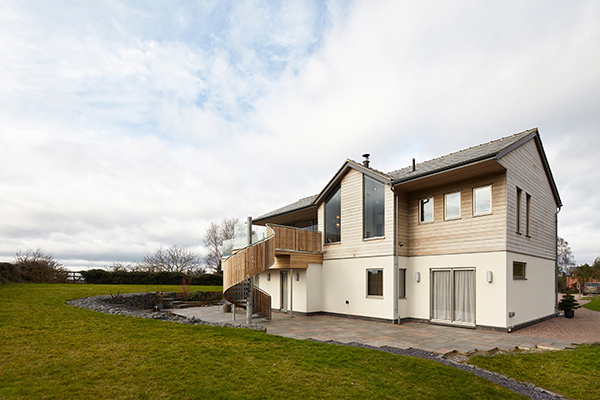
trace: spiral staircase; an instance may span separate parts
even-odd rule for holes
[[[298,269],[307,268],[309,263],[322,263],[322,240],[320,232],[307,231],[292,227],[268,224],[266,237],[239,250],[222,261],[224,295],[225,299],[240,308],[247,309],[249,303],[252,304],[252,314],[256,314],[270,320],[272,307],[270,294],[252,284],[252,278],[257,275],[270,269]]]

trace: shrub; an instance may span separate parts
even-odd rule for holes
[[[203,291],[195,291],[188,294],[187,301],[198,301],[202,300],[204,293]]]
[[[180,272],[168,272],[164,271],[160,272],[130,271],[119,270],[113,271],[109,271],[101,269],[94,269],[86,271],[80,271],[86,282],[92,284],[129,284],[152,285],[180,285],[185,275]],[[192,277],[191,284],[199,286],[222,286],[223,279],[222,275],[210,274],[200,274]]]
[[[18,283],[23,281],[19,273],[17,268],[14,264],[10,263],[0,263],[0,284],[13,283]]]

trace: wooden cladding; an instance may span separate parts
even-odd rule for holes
[[[275,225],[268,225],[275,232],[274,241],[274,248],[280,250],[284,250],[306,252],[322,252],[322,236],[321,232],[308,231],[290,227]]]
[[[269,268],[275,262],[275,247],[274,236],[272,235],[265,240],[245,248],[234,254],[227,259],[223,261],[223,285],[225,290],[242,281],[258,274]]]

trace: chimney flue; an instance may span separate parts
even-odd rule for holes
[[[369,168],[369,164],[370,164],[369,160],[370,154],[366,153],[362,155],[364,157],[363,164],[364,167]]]
[[[416,169],[415,157],[414,159],[413,157],[412,162],[412,171],[413,173]]]

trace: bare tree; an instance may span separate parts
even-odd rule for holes
[[[205,262],[208,267],[209,268],[217,273],[221,273],[221,259],[223,255],[223,243],[225,240],[232,239],[234,235],[234,230],[235,226],[238,222],[238,218],[226,218],[219,224],[212,222],[207,229],[204,241],[205,246],[208,248],[208,254],[205,258]]]
[[[63,265],[56,261],[51,254],[44,253],[41,249],[34,250],[28,249],[24,251],[18,250],[15,256],[15,265],[20,275],[27,281],[40,282],[57,282],[66,280],[67,272]]]
[[[575,266],[575,260],[570,247],[567,241],[565,241],[562,237],[558,237],[557,242],[557,262],[560,272],[566,273],[570,268]]]
[[[151,254],[145,254],[142,258],[143,262],[140,267],[149,272],[159,272],[163,271],[170,272],[182,272],[187,273],[198,272],[202,272],[203,269],[201,256],[187,247],[180,247],[174,245],[166,249],[160,248]]]

